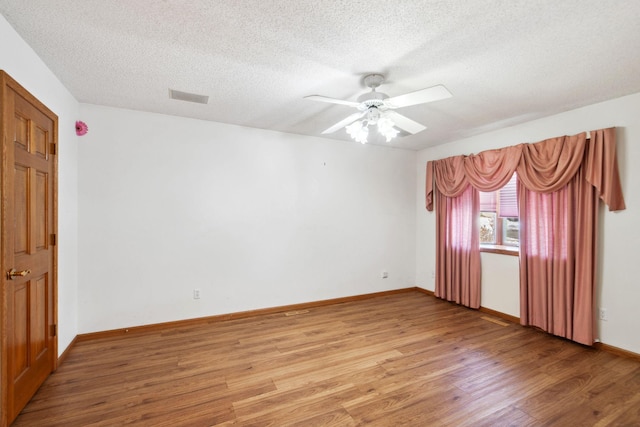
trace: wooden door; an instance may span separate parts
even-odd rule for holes
[[[2,425],[10,424],[57,365],[56,312],[56,261],[56,198],[57,164],[55,152],[57,145],[57,116],[4,73],[0,73],[2,88],[2,209],[1,234],[3,275],[2,280],[2,371]]]

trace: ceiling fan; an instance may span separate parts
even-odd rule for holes
[[[351,115],[323,131],[322,135],[332,133],[344,127],[352,138],[363,144],[367,142],[369,125],[377,125],[379,132],[384,136],[388,142],[399,133],[399,129],[411,134],[415,134],[425,129],[423,125],[392,110],[404,107],[431,102],[452,97],[451,93],[443,86],[439,85],[419,90],[399,96],[391,97],[375,90],[384,82],[384,76],[379,74],[371,74],[364,77],[364,84],[372,90],[360,96],[357,102],[332,98],[319,95],[306,96],[305,99],[349,106],[357,108],[358,112]]]

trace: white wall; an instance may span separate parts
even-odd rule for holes
[[[481,253],[481,269],[482,267],[481,280],[482,285],[481,292],[481,306],[516,317],[520,317],[519,294],[519,285],[518,281],[519,273],[519,257],[492,253]]]
[[[430,272],[435,269],[435,214],[426,211],[424,207],[425,177],[425,162],[454,155],[475,153],[488,149],[513,145],[524,142],[535,142],[555,136],[576,134],[583,131],[612,127],[618,127],[618,157],[622,183],[627,209],[616,213],[603,210],[600,244],[599,248],[600,268],[596,293],[597,306],[607,308],[608,321],[598,321],[599,336],[602,342],[640,354],[640,312],[639,308],[640,294],[637,244],[640,239],[640,225],[638,213],[640,206],[640,169],[632,167],[640,163],[640,93],[520,125],[420,151],[417,160],[418,187],[417,192],[417,256],[416,277],[418,286],[433,290],[434,283]],[[517,257],[482,254],[483,277],[482,306],[515,315],[519,314],[518,299],[513,297],[513,291],[518,289]],[[506,287],[510,289],[508,294],[500,295]]]
[[[82,104],[81,112],[91,131],[79,142],[80,305],[80,332],[88,332],[285,305],[415,286],[415,152],[307,137],[196,120]],[[200,289],[201,299],[193,300],[193,289]],[[379,277],[384,269],[390,274],[386,280]]]
[[[77,267],[78,215],[77,192],[77,137],[75,133],[75,122],[78,118],[78,104],[75,99],[35,53],[13,29],[0,14],[0,67],[58,115],[59,119],[59,149],[58,153],[59,171],[59,222],[58,226],[59,236],[58,308],[59,332],[58,345],[60,354],[66,349],[78,332],[77,311],[77,294],[78,286]]]

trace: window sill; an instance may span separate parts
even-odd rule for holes
[[[480,252],[492,253],[513,256],[519,256],[519,248],[514,246],[496,245],[490,245],[486,244],[480,246]]]

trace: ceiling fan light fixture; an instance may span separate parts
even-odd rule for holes
[[[357,121],[349,125],[345,128],[347,132],[354,140],[363,144],[367,143],[368,133],[368,129],[366,121]]]
[[[395,124],[392,119],[385,116],[381,116],[378,112],[375,116],[373,120],[366,119],[356,121],[345,127],[346,131],[354,140],[363,144],[368,143],[369,125],[377,125],[378,132],[386,138],[386,142],[389,142],[399,134],[398,130],[394,128]]]
[[[398,130],[394,128],[395,124],[390,118],[383,116],[378,120],[377,124],[378,128],[378,132],[386,138],[386,142],[389,142],[399,134]]]

